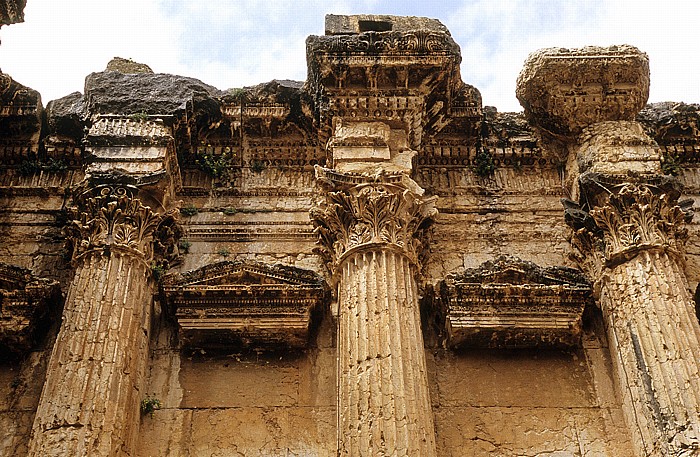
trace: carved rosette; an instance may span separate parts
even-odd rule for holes
[[[137,189],[126,186],[101,186],[79,196],[76,200],[76,205],[68,209],[69,222],[67,230],[72,246],[72,258],[75,263],[90,253],[109,254],[113,249],[133,254],[150,264],[156,254],[165,258],[177,255],[176,243],[180,233],[175,221],[175,212],[162,215],[155,212],[149,207],[144,205],[136,195]]]
[[[434,204],[435,198],[425,199],[400,184],[373,182],[358,185],[341,190],[328,193],[325,203],[318,209],[312,211],[312,215],[321,244],[320,254],[324,257],[330,270],[334,271],[348,255],[354,252],[376,248],[386,248],[398,250],[408,257],[412,263],[418,264],[422,248],[421,236],[427,226],[428,220],[437,213]]]
[[[579,260],[591,272],[599,271],[604,266],[613,266],[630,259],[643,250],[652,249],[660,249],[678,257],[682,255],[684,244],[689,236],[684,224],[693,217],[687,201],[678,203],[677,192],[666,192],[652,185],[641,183],[625,183],[606,197],[601,204],[596,206],[587,213],[578,210],[585,215],[577,222],[568,221],[575,229],[572,244],[580,253]]]

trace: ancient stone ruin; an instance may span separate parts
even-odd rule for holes
[[[630,45],[538,50],[525,63],[516,87],[524,113],[505,113],[483,106],[479,91],[460,79],[460,48],[438,20],[387,16],[327,16],[325,35],[307,38],[307,81],[278,81],[223,91],[191,78],[155,73],[146,65],[115,58],[103,72],[87,75],[84,91],[42,105],[39,93],[0,73],[0,229],[0,454],[6,456],[639,456],[700,456],[700,328],[695,308],[700,270],[700,232],[693,220],[693,201],[700,196],[700,106],[680,103],[647,104],[650,80],[648,56]],[[23,0],[0,1],[0,22],[22,21]]]

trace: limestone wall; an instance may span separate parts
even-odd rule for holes
[[[377,16],[331,16],[326,36],[308,38],[309,81],[277,81],[225,92],[190,78],[155,74],[146,66],[122,59],[87,78],[85,90],[41,106],[39,95],[3,74],[0,121],[0,455],[247,456],[429,455],[446,456],[607,456],[696,455],[700,447],[694,418],[693,374],[700,330],[694,311],[700,274],[700,228],[691,216],[695,199],[700,198],[700,107],[680,104],[645,105],[649,82],[647,56],[631,47],[542,50],[529,59],[517,88],[525,113],[501,113],[483,105],[477,89],[461,81],[459,47],[438,22]]]

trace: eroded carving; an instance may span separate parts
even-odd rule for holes
[[[323,205],[311,212],[321,244],[320,251],[332,272],[350,252],[379,247],[399,250],[414,263],[418,263],[422,244],[420,240],[421,233],[426,227],[426,222],[438,212],[434,207],[435,198],[425,198],[405,184],[406,175],[379,175],[373,180],[358,175],[359,182],[336,191],[329,192]],[[350,180],[353,176],[347,175]]]
[[[102,186],[78,196],[75,206],[68,209],[70,222],[67,231],[72,243],[72,257],[75,262],[90,253],[99,253],[108,254],[112,250],[119,250],[137,255],[147,263],[154,259],[154,236],[157,232],[165,238],[158,241],[158,251],[175,255],[176,238],[179,234],[179,230],[175,229],[174,212],[163,215],[153,212],[149,206],[144,206],[137,196],[137,189],[126,186],[120,187]]]
[[[163,290],[167,301],[173,308],[178,323],[181,346],[187,348],[205,347],[219,349],[240,346],[275,346],[302,347],[307,344],[313,315],[320,307],[327,293],[323,280],[311,271],[283,265],[271,265],[250,261],[227,261],[206,266],[195,271],[164,277]]]
[[[566,267],[554,267],[542,268],[533,263],[510,256],[502,256],[491,262],[486,262],[479,267],[448,276],[441,284],[440,288],[446,321],[448,344],[453,347],[466,346],[498,347],[575,346],[580,343],[583,311],[591,299],[591,286],[580,272]]]
[[[578,135],[585,126],[599,122],[622,120],[633,120],[635,116],[645,105],[649,92],[649,65],[647,56],[635,47],[625,45],[605,47],[586,47],[578,49],[548,48],[532,53],[524,65],[517,82],[517,96],[531,122],[555,136],[569,137]]]
[[[602,260],[609,265],[614,265],[629,259],[643,250],[655,248],[664,250],[675,256],[681,256],[688,233],[684,224],[692,219],[692,200],[678,201],[679,193],[673,189],[640,182],[625,182],[617,184],[605,183],[598,177],[587,175],[581,178],[592,186],[598,187],[597,193],[604,189],[610,193],[587,212],[568,201],[566,215],[567,221],[574,229],[573,244],[580,254],[579,259],[595,272],[600,270],[589,261],[594,260]]]

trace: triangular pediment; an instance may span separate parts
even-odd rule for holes
[[[167,276],[164,280],[164,287],[193,287],[245,285],[269,285],[322,286],[323,282],[322,278],[312,271],[279,264],[269,264],[252,261],[225,261],[208,265],[198,269],[185,273]]]
[[[485,262],[477,268],[467,269],[460,273],[449,275],[448,281],[454,283],[490,284],[535,285],[581,285],[588,286],[588,281],[580,272],[571,268],[558,266],[552,267],[541,267],[532,262],[526,261],[516,257],[503,255],[493,260]]]

